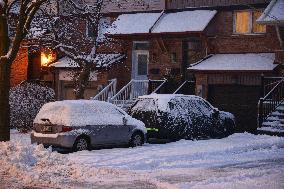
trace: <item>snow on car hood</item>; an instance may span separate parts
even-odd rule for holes
[[[127,116],[129,117],[126,117],[128,121],[127,124],[128,125],[132,125],[136,127],[136,129],[141,130],[145,135],[147,132],[147,128],[146,128],[144,123],[141,121],[131,117],[132,116]]]
[[[114,105],[105,102],[90,100],[67,100],[65,101],[60,101],[48,103],[43,106],[36,117],[34,123],[42,124],[47,123],[42,120],[47,118],[51,123],[56,125],[75,126],[97,125],[112,124],[122,124],[122,117],[127,113],[119,111]],[[113,116],[117,114],[119,116]]]

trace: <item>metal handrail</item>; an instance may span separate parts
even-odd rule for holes
[[[91,98],[91,100],[110,101],[108,100],[113,97],[116,93],[117,79],[111,79],[113,80],[109,80],[111,81],[103,90],[98,93],[95,97]]]
[[[149,80],[131,80],[127,85],[122,88],[119,92],[110,99],[110,103],[111,102],[115,104],[125,104],[125,102],[130,101],[130,102],[142,94],[143,95],[147,94],[149,82]],[[137,89],[141,89],[138,91]],[[138,88],[136,89],[135,86],[136,87]],[[140,87],[142,88],[139,88]]]
[[[187,81],[189,80],[185,81],[181,84],[183,85],[179,85],[181,86],[177,88],[177,90],[172,94],[176,94],[188,83],[196,83],[193,81]]]
[[[265,97],[259,99],[258,106],[258,127],[261,127],[263,122],[264,122],[271,113],[275,111],[278,106],[284,101],[284,78],[278,82],[265,96]]]
[[[156,80],[159,81],[163,81],[151,94],[157,93],[167,82],[166,78],[165,80]]]

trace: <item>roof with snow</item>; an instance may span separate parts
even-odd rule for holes
[[[284,24],[284,0],[272,0],[261,16],[257,21],[258,23],[267,24]]]
[[[187,11],[171,13],[147,13],[127,14],[123,14],[119,16],[110,29],[108,29],[107,33],[113,35],[130,34],[165,33],[171,33],[194,32],[202,32],[206,27],[218,11],[212,10],[196,10],[194,11]]]
[[[115,63],[119,62],[119,61],[125,57],[125,55],[123,54],[97,54],[96,58],[94,62],[95,64],[96,62],[97,67],[108,67]],[[49,67],[62,68],[78,68],[79,66],[74,60],[68,57],[63,57],[56,62],[50,65],[49,66]]]
[[[249,53],[251,54],[219,54],[213,55],[206,59],[202,60],[188,68],[189,70],[196,71],[271,71],[275,69],[277,65],[278,64],[274,64],[275,57],[275,53],[261,53],[255,54]]]
[[[112,34],[134,34],[145,33],[149,33],[150,29],[155,23],[157,21],[161,14],[159,13],[139,13],[135,14],[124,14],[120,15],[112,25],[110,29],[108,29],[107,33]]]
[[[164,14],[161,18],[152,29],[152,33],[158,33],[177,32],[193,32],[197,31],[198,32],[203,31],[215,15],[218,12],[214,10],[213,11],[209,10],[196,10],[194,11],[185,11],[181,12],[171,13]]]

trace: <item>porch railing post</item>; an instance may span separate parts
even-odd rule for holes
[[[263,107],[264,109],[263,105],[264,99],[262,98],[261,97],[258,103],[258,127],[259,129],[262,125],[263,121]]]

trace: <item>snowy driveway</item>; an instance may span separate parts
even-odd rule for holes
[[[265,136],[257,136],[245,133],[243,134],[236,134],[224,139],[196,141],[188,141],[182,140],[177,142],[165,144],[146,144],[145,146],[137,148],[122,148],[88,151],[66,154],[62,155],[45,149],[40,146],[28,145],[29,141],[28,135],[22,135],[15,133],[12,136],[13,140],[9,143],[0,143],[0,186],[11,186],[9,182],[13,182],[13,188],[20,188],[25,185],[29,187],[34,186],[41,188],[144,188],[146,189],[157,188],[247,188],[280,189],[284,188],[284,138]]]

